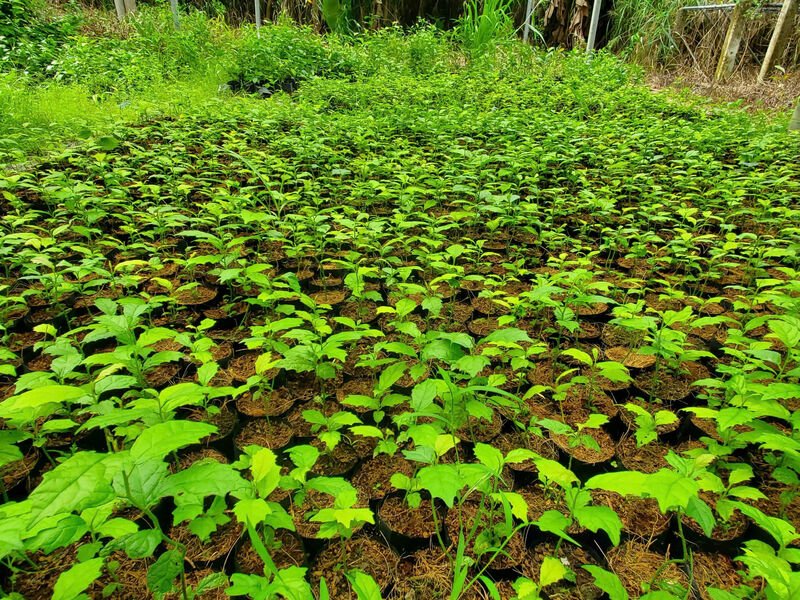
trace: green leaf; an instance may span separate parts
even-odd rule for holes
[[[136,462],[141,462],[153,458],[163,458],[173,451],[186,446],[198,443],[201,439],[218,431],[215,426],[205,423],[186,420],[158,423],[144,430],[134,442],[130,451],[131,458]]]
[[[540,477],[544,477],[549,481],[554,482],[564,487],[579,481],[576,475],[571,471],[556,461],[550,459],[538,458],[534,460],[539,473]]]
[[[648,489],[647,475],[641,472],[635,471],[621,471],[619,472],[607,473],[594,476],[587,481],[585,487],[591,489],[601,489],[618,493],[624,496],[630,495],[635,496],[643,496]]]
[[[506,328],[496,330],[481,340],[481,343],[517,344],[520,342],[531,342],[532,340],[526,331],[518,328]]]
[[[161,534],[156,530],[143,530],[131,534],[123,539],[118,540],[122,545],[125,551],[131,559],[139,559],[152,556],[155,550],[161,541]]]
[[[103,558],[95,558],[84,562],[75,564],[66,571],[61,574],[55,584],[53,591],[52,600],[73,600],[79,596],[87,587],[100,577],[102,570],[103,562]]]
[[[414,386],[412,393],[412,406],[416,412],[421,412],[423,411],[432,404],[437,395],[437,386],[435,380],[428,379]]]
[[[25,410],[32,414],[46,405],[56,405],[76,400],[87,395],[85,391],[78,387],[59,385],[50,385],[36,388],[11,397],[0,403],[0,418],[15,419]]]
[[[105,151],[111,151],[115,149],[119,146],[119,140],[112,136],[103,136],[97,140],[97,146],[101,149]]]
[[[701,527],[706,536],[710,537],[715,525],[715,520],[712,512],[709,506],[702,500],[696,496],[689,499],[685,512],[687,516],[695,520]]]
[[[183,555],[177,550],[173,549],[165,552],[149,567],[147,574],[147,584],[148,588],[151,592],[163,594],[170,592],[173,588],[173,582],[179,576],[183,569]]]
[[[542,588],[559,581],[565,578],[569,572],[565,565],[558,558],[551,556],[547,556],[543,559],[540,570],[539,584]]]
[[[542,531],[549,532],[554,534],[577,545],[580,545],[566,533],[566,529],[571,525],[572,520],[556,510],[546,510],[534,524]]]
[[[350,582],[354,592],[356,593],[358,600],[381,600],[380,588],[372,577],[361,571],[353,569],[347,573],[347,577]]]
[[[604,530],[608,535],[614,546],[620,545],[620,535],[622,528],[622,524],[617,513],[607,506],[597,506],[587,505],[575,510],[574,515],[580,524],[590,530],[596,532],[600,529]]]
[[[660,509],[663,513],[679,507],[685,509],[690,499],[696,496],[700,489],[699,483],[694,480],[667,469],[660,469],[659,471],[646,477],[648,495],[657,499]]]
[[[272,512],[270,507],[266,501],[261,498],[243,499],[238,501],[234,506],[233,511],[236,516],[238,521],[249,527],[256,527],[262,523],[268,515]]]
[[[84,451],[75,454],[43,475],[43,482],[28,496],[31,503],[30,520],[31,527],[47,517],[61,513],[76,512],[106,503],[116,496],[106,476],[106,468],[103,462],[107,456],[91,451]]]
[[[262,498],[266,498],[277,486],[280,479],[280,468],[276,462],[276,455],[269,449],[263,448],[252,456],[251,470],[253,477],[253,481],[259,494]]]
[[[449,508],[453,508],[453,503],[456,496],[464,484],[457,467],[452,464],[438,464],[440,465],[427,466],[421,469],[418,474],[418,480],[421,487],[428,490],[431,496],[442,499]]]
[[[608,595],[610,600],[629,600],[628,594],[617,575],[598,566],[594,565],[583,565],[582,568],[590,573],[594,578],[595,585]]]
[[[479,462],[485,466],[491,471],[497,475],[501,473],[504,462],[503,455],[499,450],[488,444],[482,443],[476,443],[474,449],[474,453]]]

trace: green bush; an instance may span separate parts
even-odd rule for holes
[[[58,48],[71,35],[76,31],[79,21],[78,17],[72,16],[51,21],[44,20],[29,0],[0,0],[0,71],[17,69],[34,76],[42,74],[46,67],[56,54]]]
[[[281,82],[296,83],[316,76],[335,77],[348,77],[356,73],[359,62],[356,56],[352,51],[336,45],[326,45],[324,39],[313,32],[310,28],[285,24],[267,25],[262,28],[258,37],[254,28],[243,28],[241,32],[242,36],[236,45],[232,75],[232,87],[252,92],[261,86],[269,87]]]
[[[94,94],[137,91],[153,85],[175,80],[190,73],[205,73],[216,68],[225,47],[218,38],[226,34],[219,20],[210,20],[203,12],[195,11],[183,16],[180,30],[175,32],[169,11],[143,8],[132,20],[133,35],[126,39],[108,37],[102,38],[78,36],[65,45],[47,67],[47,73],[59,82],[84,85]]]

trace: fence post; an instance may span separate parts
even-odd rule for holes
[[[734,69],[738,52],[744,32],[745,24],[745,13],[754,5],[754,0],[739,0],[732,13],[729,26],[723,46],[721,55],[714,76],[715,81],[721,81],[730,76]]]
[[[530,22],[533,10],[533,0],[528,0],[526,8],[525,19],[523,30],[523,42],[527,43],[529,38],[530,32]]]
[[[784,0],[783,5],[770,41],[763,64],[758,76],[758,82],[761,83],[768,77],[774,66],[776,61],[783,55],[789,40],[792,31],[799,0]]]
[[[793,113],[793,114],[790,120],[788,130],[791,131],[800,131],[800,99],[799,97]]]
[[[173,17],[173,22],[175,30],[180,30],[180,19],[178,5],[178,0],[170,0],[170,4]]]
[[[602,0],[594,0],[591,17],[590,26],[587,42],[587,53],[591,53],[594,49],[601,10],[602,8]]]

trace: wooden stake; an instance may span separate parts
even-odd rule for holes
[[[591,17],[590,28],[587,41],[587,53],[591,53],[594,49],[601,10],[602,8],[602,0],[594,0]]]
[[[754,0],[740,0],[732,12],[731,19],[723,46],[722,51],[715,73],[714,81],[722,81],[732,74],[736,63],[736,59],[744,32],[745,24],[745,14],[754,5]]]
[[[783,54],[786,49],[792,31],[799,0],[784,0],[767,52],[758,77],[758,82],[761,83],[767,78],[774,67],[776,62]]]

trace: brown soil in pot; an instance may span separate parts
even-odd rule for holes
[[[651,393],[657,398],[665,402],[675,402],[683,400],[693,391],[692,382],[710,377],[709,371],[701,364],[694,362],[686,362],[682,364],[685,372],[675,374],[661,367],[655,380],[652,371],[643,372],[634,378],[635,385],[648,397]]]
[[[345,569],[357,569],[371,576],[381,590],[385,590],[396,579],[398,559],[388,547],[366,536],[357,536],[346,542],[344,551],[338,542],[333,543],[320,553],[309,573],[312,589],[318,589],[320,579],[324,576],[331,598],[338,600],[356,600],[356,594],[352,591]]]
[[[377,305],[371,301],[366,301],[359,307],[358,302],[348,302],[343,305],[340,310],[340,316],[351,319],[357,323],[371,323],[376,320],[378,316],[377,309]]]
[[[241,396],[236,401],[236,407],[238,411],[248,416],[255,417],[276,417],[285,414],[294,406],[295,398],[287,388],[283,387],[275,389],[271,392],[265,390],[259,399],[254,399],[252,392],[247,392]]]
[[[234,380],[239,383],[245,383],[249,377],[256,375],[256,362],[260,355],[258,352],[249,352],[235,357],[230,360],[228,369]],[[274,379],[277,376],[279,369],[270,369],[261,375],[264,380]]]
[[[253,444],[274,450],[281,449],[289,444],[294,434],[292,428],[284,422],[279,420],[255,419],[245,425],[235,438],[236,447],[241,450]]]
[[[382,504],[378,514],[391,531],[409,538],[420,539],[428,539],[436,535],[437,529],[432,510],[430,501],[423,500],[417,508],[413,509],[405,502],[402,495],[388,497]],[[438,524],[442,527],[442,520],[441,515],[437,514]]]
[[[406,559],[400,561],[398,568],[398,576],[387,600],[442,600],[450,597],[453,580],[453,574],[451,564],[447,554],[439,548],[421,550]],[[492,597],[483,585],[478,584],[473,586],[459,597],[459,600],[492,600]]]
[[[336,306],[345,301],[345,292],[341,290],[328,290],[326,291],[321,291],[310,294],[310,297],[319,305],[325,305]]]
[[[400,455],[391,456],[387,454],[381,454],[373,458],[365,461],[354,475],[351,482],[358,491],[360,497],[375,499],[382,499],[389,493],[397,490],[390,483],[391,477],[397,473],[411,477],[413,473],[413,468],[411,463]]]
[[[619,325],[608,324],[604,327],[600,338],[607,347],[623,346],[626,347],[637,347],[644,341],[644,332],[637,330],[629,329]]]
[[[748,518],[739,511],[735,510],[727,522],[721,522],[715,510],[717,496],[715,494],[701,490],[698,495],[711,509],[717,522],[714,527],[709,538],[714,541],[730,541],[735,540],[744,534],[750,522]],[[682,521],[685,526],[690,528],[699,535],[705,536],[702,527],[693,519],[684,514]]]
[[[496,317],[485,317],[471,320],[467,325],[468,330],[474,335],[479,338],[483,338],[500,328],[498,321]]]
[[[570,439],[566,434],[551,434],[551,438],[556,445],[564,452],[579,461],[588,464],[604,463],[614,457],[616,451],[613,439],[605,430],[596,428],[588,428],[583,430],[582,434],[588,435],[596,441],[599,447],[599,453],[595,448],[590,448],[582,444],[576,447],[571,448],[569,443]]]
[[[370,378],[357,378],[344,382],[336,391],[336,397],[338,402],[343,403],[346,398],[351,395],[358,395],[372,397],[373,393],[373,380]],[[358,406],[347,404],[353,411],[361,413],[367,412],[372,409],[366,407]]]
[[[181,368],[179,364],[173,363],[166,363],[157,366],[149,370],[145,375],[145,379],[147,384],[152,387],[157,388],[167,385],[170,382],[177,376]]]
[[[652,498],[645,499],[631,496],[623,496],[614,492],[602,490],[591,490],[592,503],[597,506],[607,506],[616,512],[619,517],[625,532],[634,537],[648,539],[666,531],[672,519],[672,513],[663,514],[660,509],[656,500]]]
[[[449,509],[445,518],[445,525],[448,538],[451,544],[456,545],[461,531],[465,535],[469,534],[475,526],[475,520],[479,519],[475,534],[465,552],[468,557],[477,558],[477,552],[481,552],[480,561],[483,565],[490,560],[499,546],[506,541],[507,537],[499,536],[492,540],[494,551],[487,547],[475,548],[475,542],[482,538],[481,533],[504,522],[503,509],[492,511],[488,501],[481,513],[479,503],[467,500],[460,505],[456,504],[453,508]],[[490,568],[499,570],[517,567],[522,561],[526,555],[525,543],[522,535],[518,530],[504,547],[503,551],[492,560]]]
[[[584,550],[572,544],[564,542],[556,555],[556,545],[552,542],[543,542],[538,544],[528,552],[520,568],[522,575],[534,581],[538,581],[540,577],[541,567],[545,557],[557,556],[563,563],[575,573],[575,582],[564,580],[551,584],[543,589],[550,600],[598,600],[603,596],[603,592],[594,583],[594,579],[590,573],[582,568],[583,565],[597,565],[596,561]]]
[[[523,449],[530,450],[544,458],[552,460],[557,460],[559,456],[557,448],[553,442],[548,437],[541,437],[533,433],[527,432],[504,433],[495,438],[493,445],[505,455],[510,451],[516,449]],[[537,471],[536,467],[532,459],[518,463],[509,463],[509,467],[512,471],[527,472],[532,473]]]
[[[555,510],[566,516],[570,515],[564,501],[563,494],[558,486],[554,484],[549,492],[545,492],[545,487],[536,481],[527,485],[516,490],[524,499],[528,506],[528,521],[535,521],[539,519],[543,513],[549,510]],[[574,519],[573,522],[567,529],[567,533],[571,535],[581,533],[586,530],[578,524]]]
[[[170,471],[173,473],[186,469],[196,462],[207,459],[211,459],[222,464],[228,464],[229,460],[220,452],[211,448],[201,448],[201,449],[188,452],[179,452],[178,463],[170,465]]]
[[[503,424],[501,416],[497,411],[493,411],[491,420],[469,416],[467,422],[456,430],[456,434],[461,440],[487,443],[494,439],[500,433]]]
[[[200,285],[190,289],[178,292],[175,296],[175,303],[182,306],[200,306],[208,303],[214,300],[217,295],[217,289],[214,287]]]
[[[730,592],[744,583],[743,577],[737,571],[746,569],[740,562],[735,562],[725,555],[700,552],[693,552],[693,571],[696,587],[702,600],[713,600],[707,589],[712,587],[721,589]]]
[[[212,443],[225,438],[232,433],[238,421],[236,413],[226,406],[221,406],[219,414],[209,414],[203,408],[199,407],[192,409],[187,417],[187,420],[206,423],[217,427],[217,432],[209,435],[202,439],[200,443],[207,444]]]
[[[207,308],[203,309],[202,314],[207,318],[213,319],[217,321],[223,320],[227,318],[238,318],[245,314],[249,308],[247,303],[240,301],[232,304]]]
[[[23,457],[23,458],[0,467],[0,473],[5,491],[9,492],[27,479],[37,464],[40,456],[39,451],[36,447],[32,447]]]
[[[661,567],[669,558],[663,555],[649,551],[646,545],[636,541],[626,541],[619,546],[610,550],[607,555],[609,568],[620,578],[622,584],[632,600],[640,598],[644,594],[640,583],[651,581]],[[651,591],[663,589],[665,585],[679,585],[687,590],[689,583],[688,578],[685,572],[676,563],[669,563],[661,572]]]
[[[613,346],[604,350],[607,359],[618,362],[629,368],[642,369],[652,367],[655,363],[656,359],[654,355],[642,354],[629,347],[623,346]]]
[[[635,471],[652,474],[663,468],[670,468],[665,458],[671,447],[656,441],[651,442],[640,447],[637,446],[635,435],[626,435],[621,439],[617,445],[617,455],[625,469]]]
[[[205,542],[189,530],[188,525],[184,523],[172,527],[168,535],[172,539],[186,546],[186,560],[191,564],[212,562],[230,553],[242,534],[243,526],[238,522],[233,514],[229,514],[230,521],[218,527]]]
[[[275,532],[275,545],[266,549],[278,569],[283,569],[292,566],[304,566],[306,559],[303,544],[297,536],[288,530],[280,529]],[[264,575],[264,564],[257,552],[253,548],[249,537],[246,533],[244,541],[238,548],[235,557],[236,571],[247,574]]]
[[[356,452],[350,444],[344,439],[337,444],[332,451],[327,448],[326,444],[316,437],[309,443],[320,451],[319,458],[311,470],[315,474],[332,477],[341,476],[352,470],[358,462],[359,458]]]

